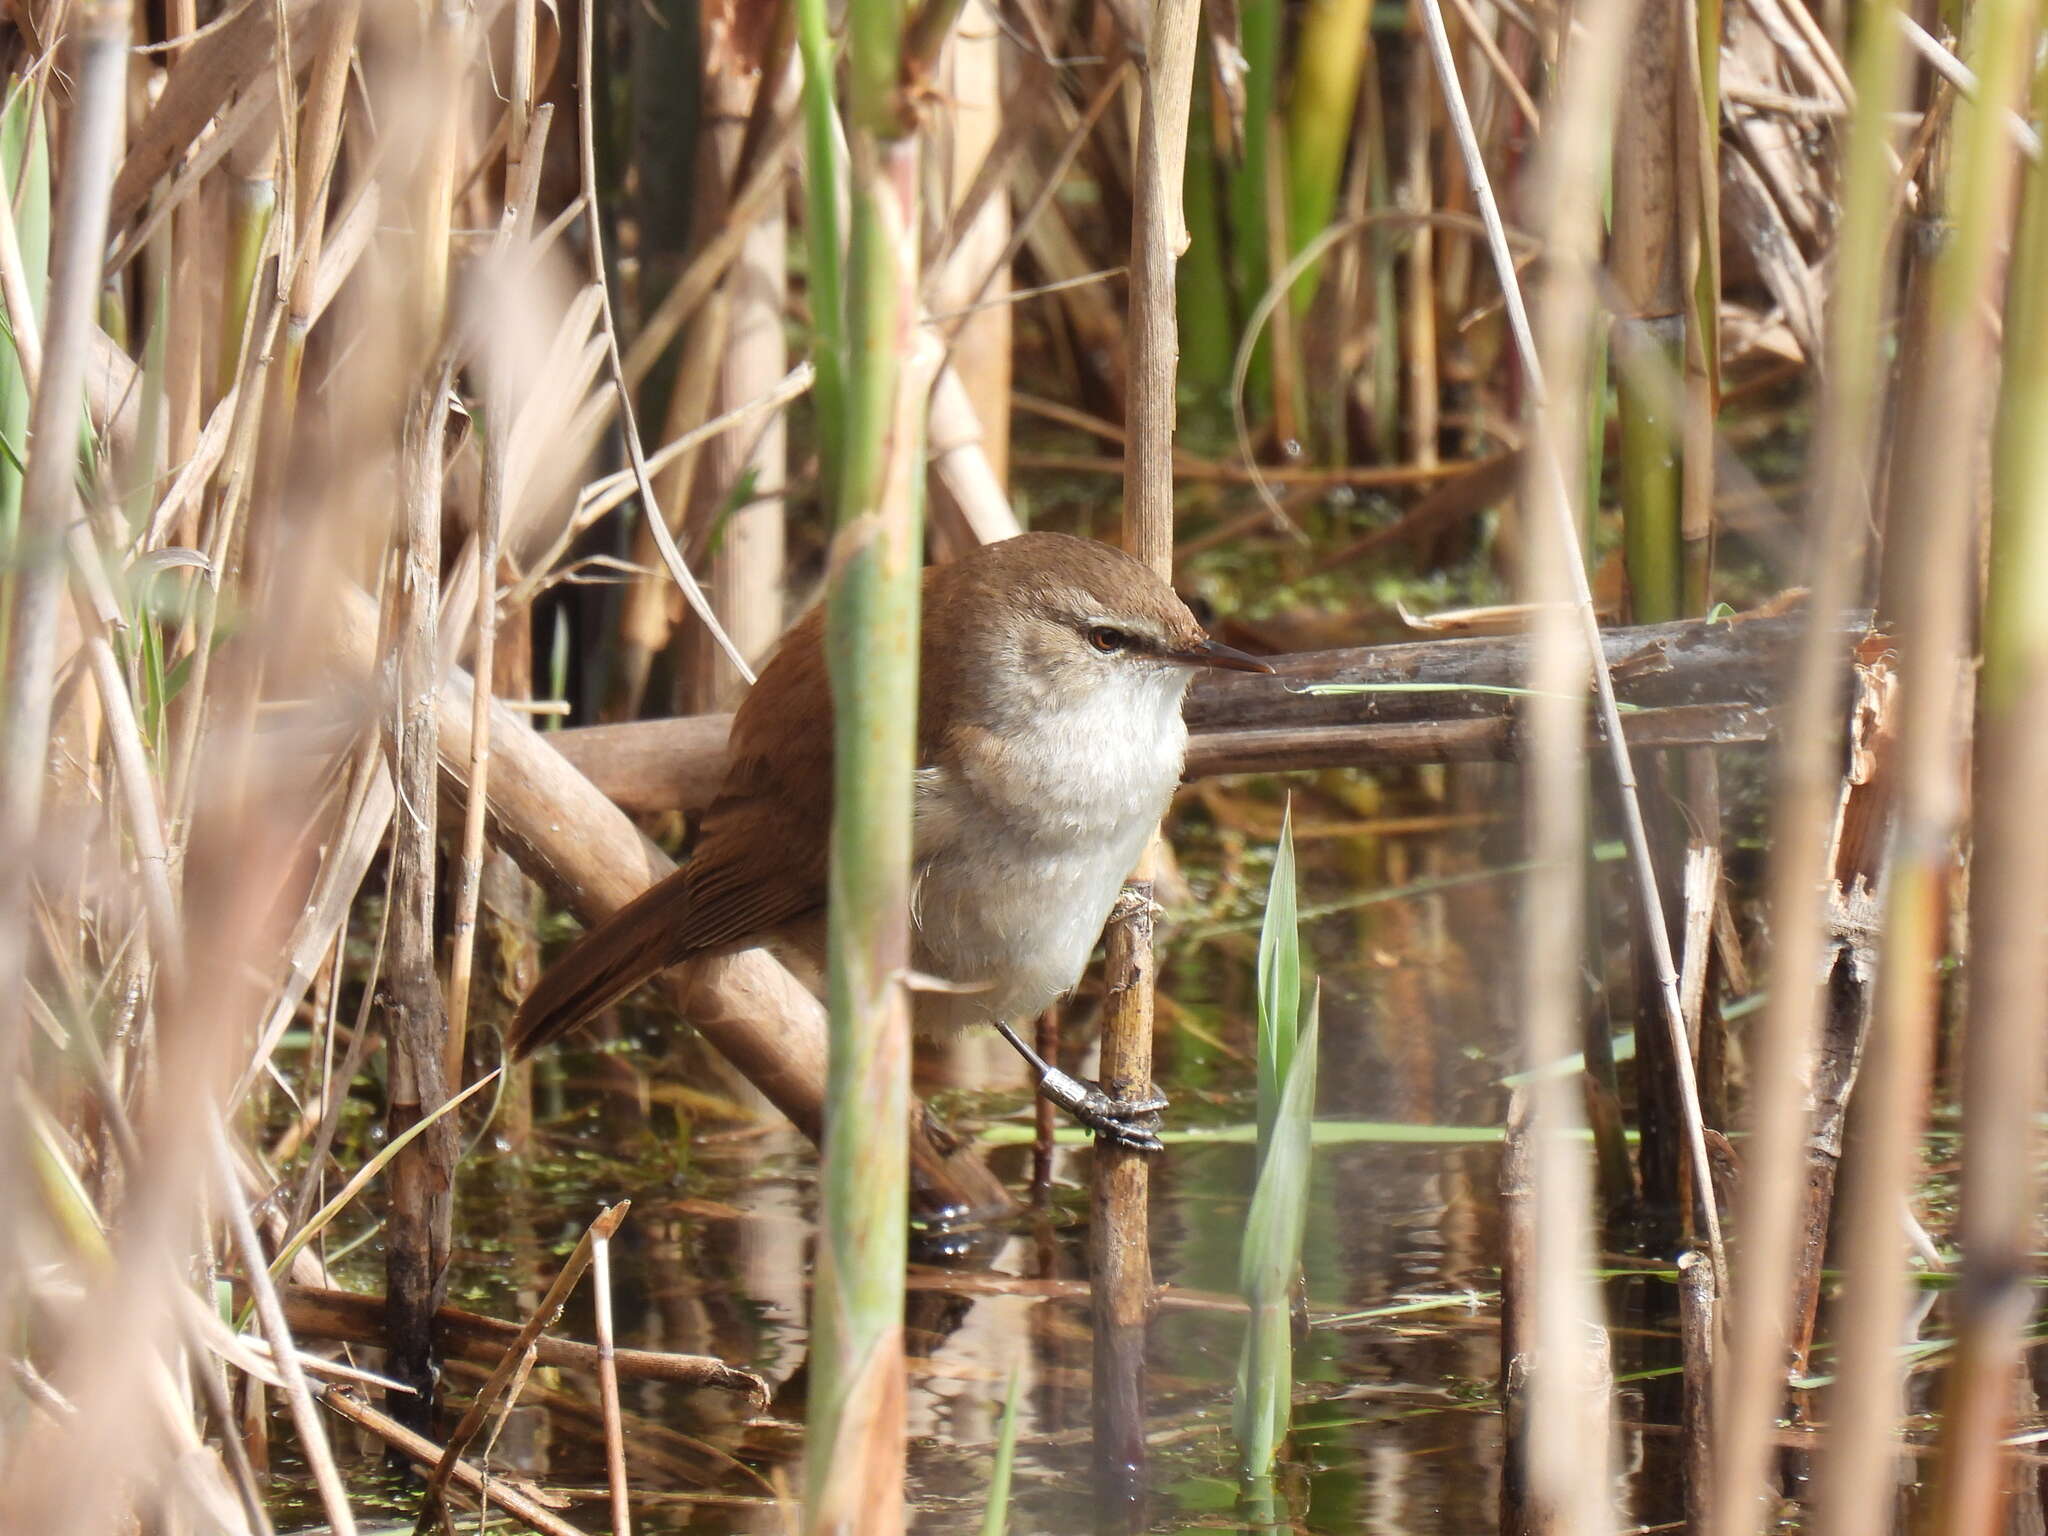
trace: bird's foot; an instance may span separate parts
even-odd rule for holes
[[[1155,1092],[1140,1100],[1127,1101],[1111,1097],[1098,1084],[1074,1077],[1053,1067],[1039,1081],[1038,1092],[1095,1133],[1097,1137],[1133,1150],[1160,1151],[1164,1147],[1157,1134],[1160,1124],[1160,1114],[1170,1102]]]

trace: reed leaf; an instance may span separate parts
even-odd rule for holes
[[[981,1531],[983,1536],[1003,1536],[1009,1527],[1009,1505],[1021,1406],[1022,1362],[1011,1372],[990,1475],[990,1488]]]
[[[33,109],[38,93],[18,77],[10,81],[6,104],[0,111],[0,193],[11,197],[26,286],[31,295],[40,294],[47,282],[50,208],[50,178],[47,137]],[[22,467],[18,450],[26,441],[30,396],[12,334],[11,316],[7,333],[0,345],[0,441],[9,445],[0,464],[0,549],[13,549],[21,509]],[[0,606],[0,629],[4,629],[5,609]]]
[[[1290,806],[1285,814],[1273,866],[1258,951],[1256,979],[1258,1006],[1257,1059],[1258,1120],[1262,1167],[1296,1052],[1302,985],[1298,907]]]
[[[310,1220],[286,1242],[268,1267],[273,1278],[282,1278],[288,1271],[292,1260],[345,1210],[389,1162],[426,1131],[486,1087],[494,1083],[502,1073],[502,1067],[488,1073],[423,1116],[383,1146]]]
[[[1251,1310],[1239,1363],[1233,1418],[1242,1475],[1256,1478],[1269,1471],[1290,1424],[1293,1380],[1292,1300],[1300,1273],[1300,1257],[1309,1199],[1313,1138],[1311,1133],[1317,1069],[1319,995],[1297,1040],[1270,1135],[1262,1139],[1259,1173],[1247,1219],[1240,1269],[1240,1288]]]

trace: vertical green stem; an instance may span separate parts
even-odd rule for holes
[[[1619,470],[1631,620],[1639,624],[1663,623],[1680,617],[1682,602],[1680,425],[1669,408],[1679,393],[1671,384],[1679,376],[1678,316],[1648,320],[1618,318],[1613,335],[1618,360],[1617,407],[1620,430]]]
[[[1207,408],[1220,403],[1229,384],[1235,347],[1223,246],[1224,220],[1218,193],[1218,171],[1209,91],[1195,90],[1184,177],[1184,206],[1191,241],[1177,269],[1179,324],[1182,346],[1181,372],[1184,383]]]
[[[1358,88],[1370,37],[1371,0],[1311,0],[1300,22],[1298,57],[1288,105],[1286,171],[1289,256],[1298,252],[1329,223],[1350,142]],[[1305,313],[1315,293],[1322,266],[1319,262],[1308,267],[1294,283],[1289,297],[1297,314]]]
[[[1268,279],[1267,245],[1269,156],[1277,112],[1282,12],[1280,0],[1244,0],[1240,15],[1241,49],[1245,61],[1243,155],[1229,183],[1229,217],[1239,314],[1247,313],[1266,290]],[[1271,406],[1271,343],[1263,337],[1253,351],[1247,393]]]
[[[836,780],[829,881],[829,1086],[823,1154],[824,1199],[817,1264],[806,1532],[895,1532],[902,1529],[904,1397],[902,1316],[909,1203],[905,1126],[909,1115],[908,908],[918,686],[923,394],[909,360],[917,342],[918,142],[899,76],[904,18],[900,0],[874,0],[849,8],[849,136],[852,175],[844,454],[826,633],[835,713]]]

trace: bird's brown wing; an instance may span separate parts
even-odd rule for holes
[[[697,849],[687,864],[596,925],[548,969],[520,1009],[510,1031],[513,1056],[522,1059],[576,1027],[669,967],[696,957],[741,949],[824,909],[831,808],[832,713],[815,615],[795,625],[774,665],[779,685],[765,696],[757,688],[740,707],[731,732],[732,761],[719,797],[706,812]]]

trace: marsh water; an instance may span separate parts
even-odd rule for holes
[[[1164,930],[1158,1067],[1179,1136],[1155,1162],[1151,1239],[1161,1300],[1149,1342],[1145,1524],[1156,1531],[1260,1528],[1411,1535],[1492,1530],[1499,1482],[1499,1128],[1516,1059],[1510,877],[1496,867],[1498,811],[1458,807],[1436,781],[1392,808],[1346,773],[1296,809],[1309,943],[1323,988],[1319,1125],[1292,1443],[1264,1512],[1239,1502],[1230,1407],[1243,1323],[1236,1277],[1253,1172],[1252,953],[1278,806],[1200,790],[1183,803],[1185,877],[1168,894],[1179,920]],[[792,1531],[801,1473],[805,1344],[817,1186],[812,1148],[670,1019],[632,1012],[542,1064],[532,1134],[518,1150],[484,1129],[460,1179],[449,1301],[480,1313],[522,1320],[600,1204],[631,1197],[634,1211],[614,1246],[614,1312],[622,1346],[712,1355],[759,1370],[775,1391],[767,1414],[739,1422],[716,1396],[636,1381],[624,1384],[636,1521],[645,1531]],[[991,1037],[921,1057],[919,1086],[958,1127],[979,1128],[994,1167],[1027,1206],[1002,1223],[922,1243],[909,1297],[909,1491],[919,1532],[980,1532],[1001,1410],[1019,1409],[1011,1532],[1094,1531],[1085,1142],[1061,1136],[1049,1185],[1032,1198],[1031,1103],[1007,1050]],[[604,1463],[590,1380],[540,1371],[491,1458],[497,1468],[575,1497],[564,1518],[603,1529]],[[1656,1403],[1630,1388],[1618,1463],[1647,1525],[1677,1517],[1670,1437],[1639,1425]],[[1608,1293],[1623,1375],[1674,1362],[1661,1279],[1621,1278]],[[343,1443],[362,1495],[404,1517],[417,1505],[370,1442]],[[281,1531],[320,1520],[281,1451]],[[364,1214],[366,1241],[339,1263],[343,1281],[381,1289],[381,1258]],[[1068,1065],[1091,1067],[1086,989],[1069,1009]],[[588,1283],[558,1331],[593,1337]],[[455,1365],[448,1389],[459,1402],[476,1377]]]
[[[1297,808],[1309,942],[1323,987],[1319,1123],[1291,1446],[1265,1506],[1240,1501],[1230,1406],[1244,1317],[1235,1290],[1253,1168],[1252,976],[1257,917],[1278,806],[1204,790],[1182,805],[1186,877],[1164,936],[1158,1062],[1178,1135],[1154,1167],[1151,1245],[1162,1299],[1150,1334],[1143,1526],[1156,1531],[1263,1529],[1415,1536],[1494,1531],[1501,1465],[1498,1138],[1516,1058],[1511,878],[1492,789],[1425,778],[1393,804],[1342,774]],[[775,1392],[768,1412],[742,1422],[717,1395],[627,1382],[628,1458],[641,1530],[709,1533],[793,1531],[801,1479],[808,1291],[817,1189],[813,1149],[670,1019],[627,1011],[607,1034],[554,1055],[539,1073],[533,1135],[517,1151],[484,1131],[458,1187],[452,1304],[522,1320],[599,1205],[630,1197],[633,1211],[614,1249],[615,1308],[621,1345],[711,1354],[760,1371]],[[1087,1146],[1063,1136],[1046,1190],[1032,1202],[1031,1100],[1000,1042],[973,1040],[920,1060],[920,1087],[956,1125],[979,1130],[1005,1183],[1028,1203],[1011,1219],[922,1244],[910,1294],[909,1488],[918,1532],[982,1531],[1000,1414],[1014,1400],[1020,1422],[1008,1526],[1015,1533],[1087,1533],[1101,1516],[1091,1457]],[[1616,1466],[1639,1529],[1679,1520],[1670,1285],[1653,1271],[1668,1254],[1613,1254],[1606,1296],[1620,1390]],[[603,1456],[592,1381],[540,1371],[492,1454],[492,1466],[572,1497],[563,1515],[588,1530],[605,1529]],[[344,1442],[360,1492],[408,1520],[417,1500],[368,1441]],[[280,1453],[280,1530],[320,1519]],[[350,1282],[380,1288],[375,1234],[339,1267]],[[1091,1065],[1086,989],[1072,1010],[1069,1065]],[[593,1336],[587,1283],[558,1331]],[[458,1402],[476,1374],[455,1366],[447,1384]]]

